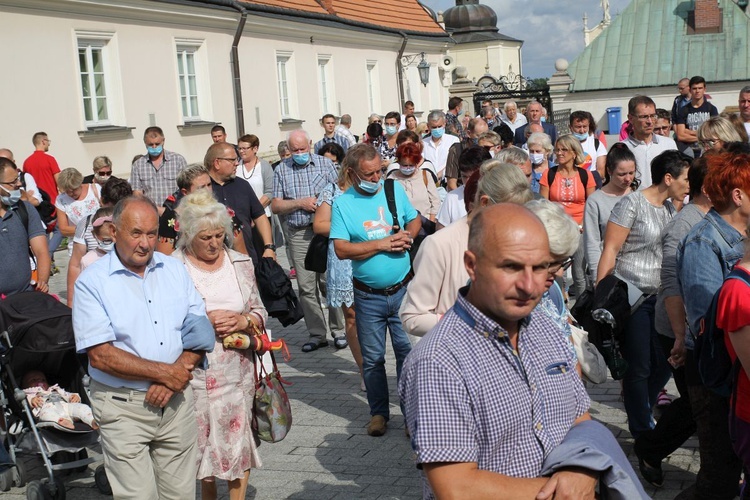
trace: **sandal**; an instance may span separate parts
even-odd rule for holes
[[[328,341],[317,343],[319,342],[311,342],[305,343],[302,347],[302,352],[308,353],[317,350],[321,347],[325,347],[328,346]]]
[[[334,337],[334,346],[338,349],[343,349],[347,347],[348,347],[348,343],[345,337],[344,336]]]

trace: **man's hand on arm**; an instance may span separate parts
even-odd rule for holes
[[[549,479],[536,496],[536,500],[579,500],[594,499],[596,485],[598,481],[598,475],[594,472],[587,469],[579,468],[569,468],[555,473]]]
[[[314,212],[316,208],[316,198],[312,197],[303,198],[292,200],[281,199],[277,197],[274,197],[271,203],[271,208],[274,213],[281,215],[285,215],[297,210],[304,210],[308,212]]]
[[[148,389],[145,399],[146,403],[156,407],[163,408],[167,405],[174,393],[182,391],[175,391],[163,384],[155,382]],[[187,351],[183,351],[182,354],[174,364],[187,369],[191,372],[200,361],[203,356],[203,352]],[[190,378],[192,379],[192,374]]]

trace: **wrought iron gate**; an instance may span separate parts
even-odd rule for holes
[[[479,90],[472,96],[476,115],[480,113],[483,101],[488,100],[504,102],[511,100],[515,101],[519,110],[535,100],[541,103],[548,113],[548,119],[552,121],[553,115],[552,102],[547,85],[541,86],[521,75],[511,72],[507,75],[496,79],[492,76],[486,75],[479,79],[477,83]]]

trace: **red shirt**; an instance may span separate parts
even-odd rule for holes
[[[716,323],[725,333],[724,340],[729,354],[733,362],[738,359],[728,333],[737,331],[750,324],[750,289],[743,281],[736,279],[729,279],[722,286],[718,302]],[[750,380],[747,373],[747,368],[743,367],[739,374],[737,395],[736,416],[746,422],[750,422]],[[742,266],[737,265],[749,274],[750,270]]]
[[[39,188],[43,190],[50,196],[51,202],[54,206],[58,192],[58,190],[54,175],[60,172],[58,164],[54,157],[43,151],[37,150],[23,162],[23,171],[30,174],[36,182]]]

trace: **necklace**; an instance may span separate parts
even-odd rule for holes
[[[245,177],[245,169],[244,164],[241,170],[242,177],[247,180],[253,177],[254,172],[259,162],[259,160],[256,155],[255,160],[255,162],[249,176]]]

